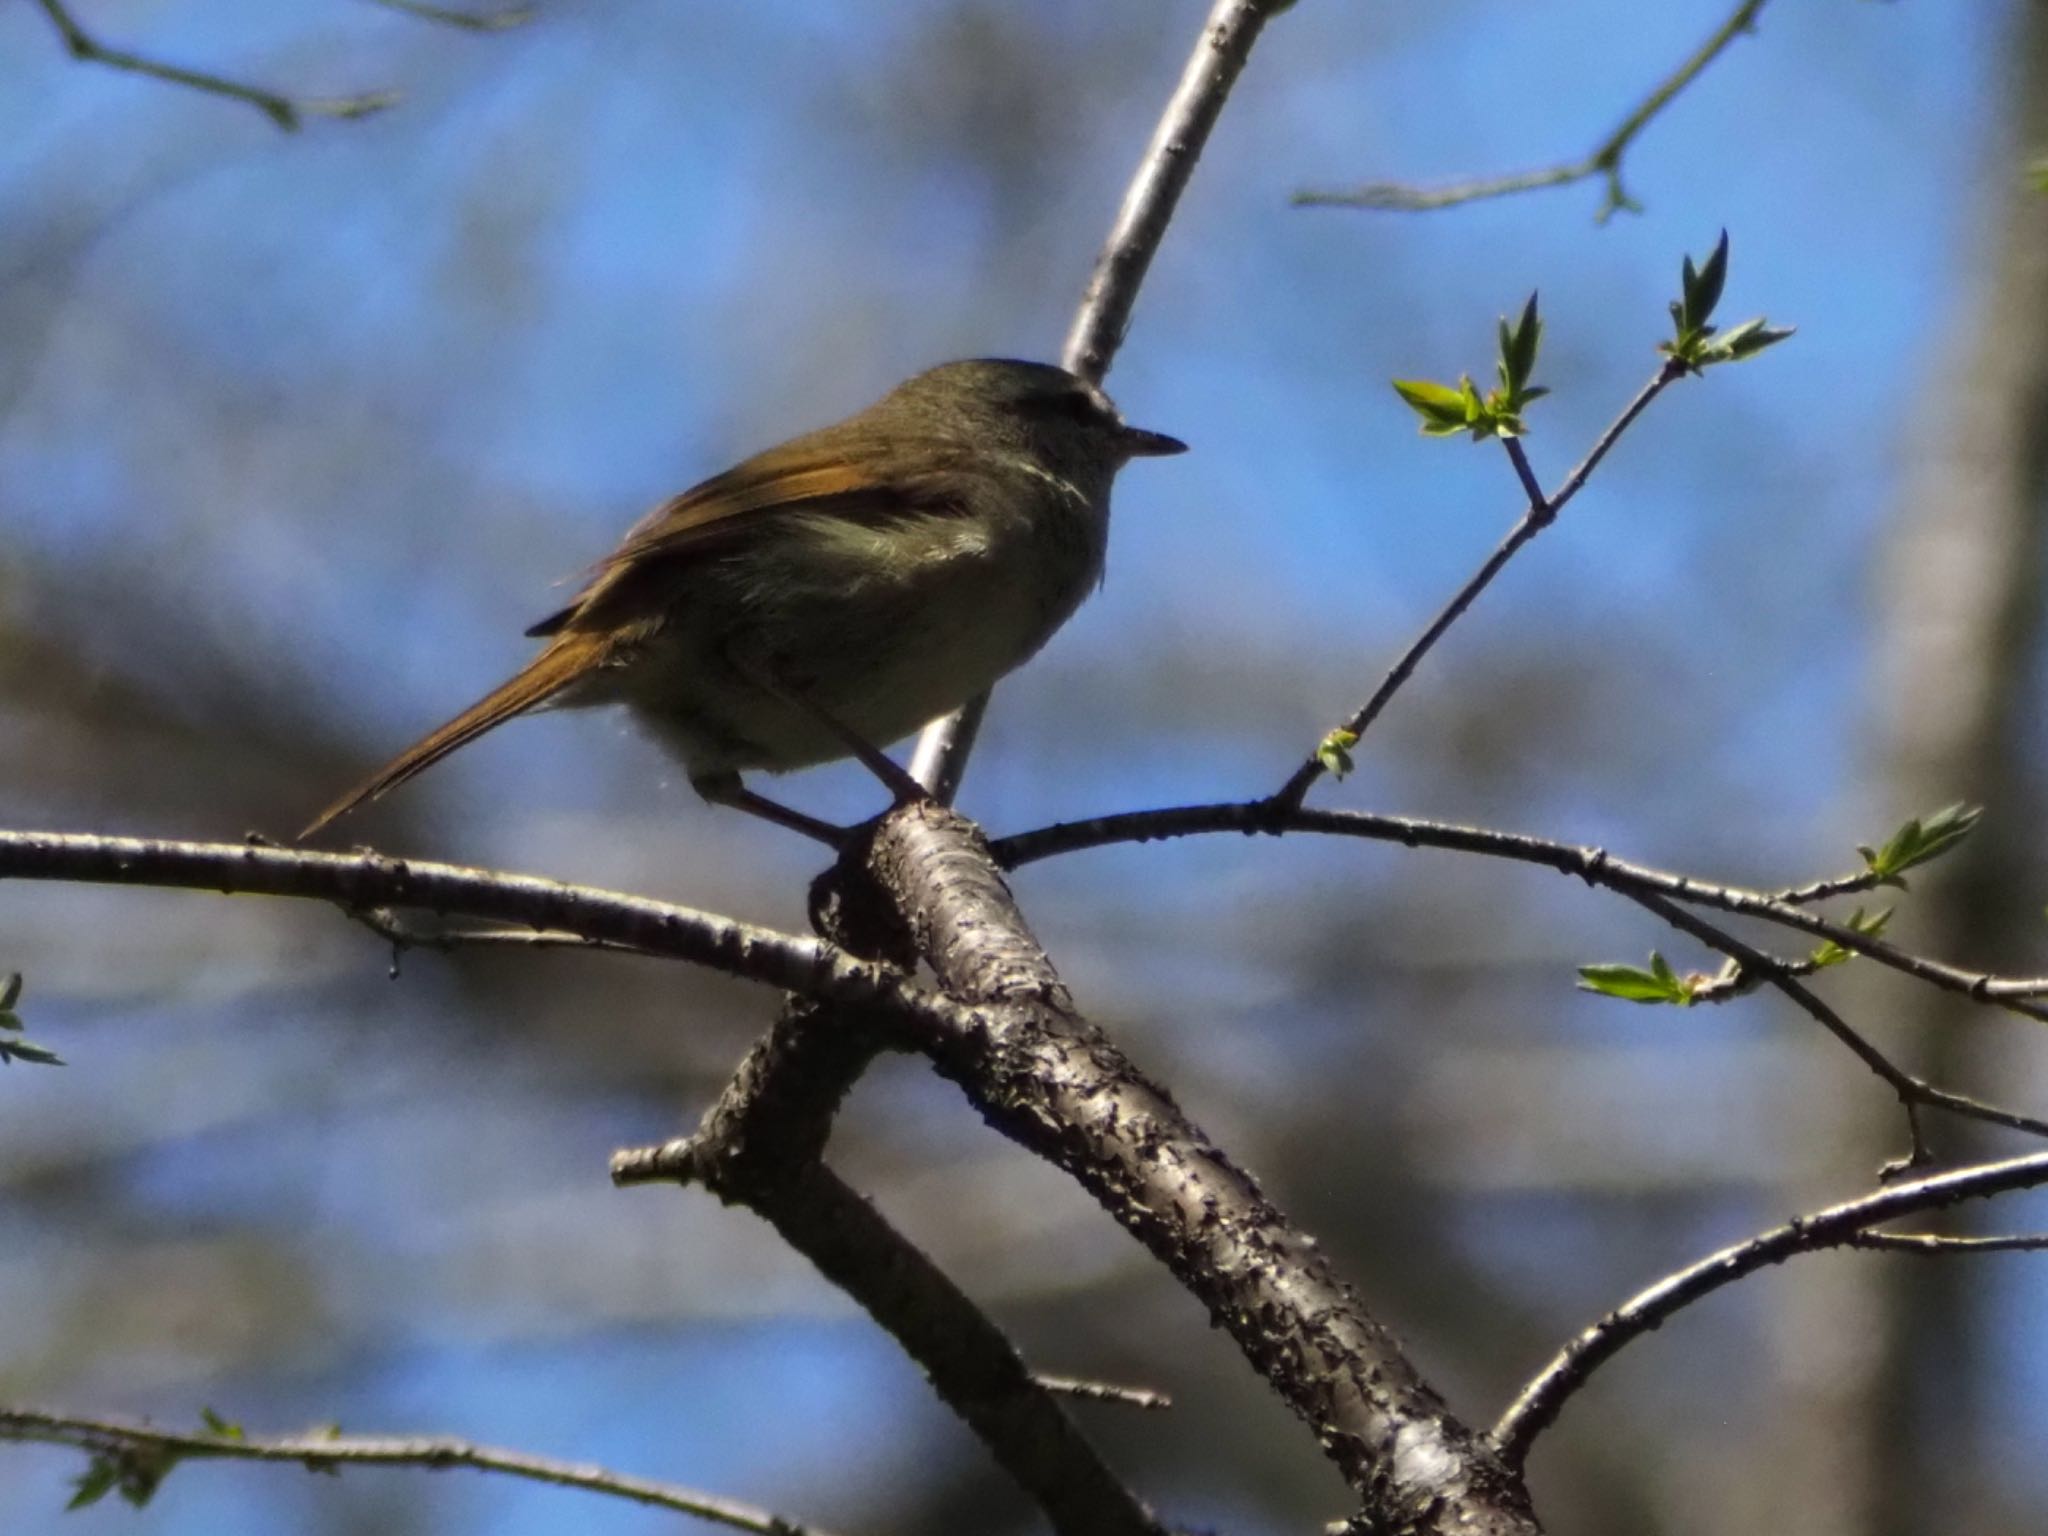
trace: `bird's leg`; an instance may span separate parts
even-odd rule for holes
[[[737,772],[726,771],[706,774],[691,778],[692,788],[708,803],[735,808],[818,841],[836,850],[844,846],[851,830],[816,818],[746,788]]]
[[[931,794],[908,771],[818,703],[774,676],[771,669],[751,667],[729,656],[734,666],[748,681],[792,707],[806,714],[836,739],[888,789],[897,807],[929,800]]]
[[[914,804],[931,799],[928,790],[902,766],[824,709],[799,694],[787,694],[788,702],[812,715],[815,720],[845,745],[853,756],[869,769],[890,793],[896,806]]]

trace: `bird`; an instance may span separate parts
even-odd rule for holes
[[[770,448],[654,507],[594,569],[570,601],[525,632],[544,643],[520,671],[332,801],[298,835],[302,842],[516,715],[622,703],[681,764],[698,795],[833,844],[845,831],[747,788],[743,771],[782,772],[852,755],[870,765],[900,803],[923,790],[880,749],[975,697],[1038,652],[1103,578],[1112,480],[1130,459],[1184,453],[1180,439],[1128,425],[1098,384],[1058,366],[1002,357],[946,362],[913,376],[858,413]]]

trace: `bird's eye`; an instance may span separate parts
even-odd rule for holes
[[[1076,422],[1093,422],[1099,419],[1102,413],[1094,397],[1084,392],[1076,391],[1061,396],[1056,407],[1058,413]]]

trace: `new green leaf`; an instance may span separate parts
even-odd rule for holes
[[[147,1505],[164,1479],[180,1459],[176,1453],[134,1446],[125,1446],[95,1453],[84,1472],[74,1482],[74,1493],[66,1508],[76,1510],[98,1503],[111,1491],[117,1491],[124,1501],[137,1508]]]
[[[1714,249],[1701,267],[1696,270],[1690,257],[1684,257],[1682,265],[1682,328],[1703,331],[1722,296],[1728,267],[1729,237],[1724,228]]]
[[[1729,239],[1725,229],[1709,257],[1697,268],[1689,256],[1682,260],[1681,295],[1668,305],[1673,324],[1673,339],[1659,345],[1658,350],[1694,374],[1711,365],[1742,361],[1792,336],[1792,327],[1771,327],[1763,316],[1747,320],[1723,331],[1709,322],[1723,295],[1729,264]]]
[[[1532,374],[1540,345],[1542,323],[1538,310],[1538,295],[1532,292],[1516,324],[1512,328],[1504,316],[1499,320],[1499,347],[1498,371],[1503,391],[1511,400],[1520,399]]]
[[[1858,845],[1868,870],[1880,883],[1905,888],[1904,872],[1948,853],[1972,832],[1982,814],[1982,808],[1958,802],[1931,814],[1905,822],[1880,848]]]
[[[16,1061],[47,1065],[63,1065],[62,1060],[53,1051],[19,1037],[25,1023],[14,1010],[22,995],[23,981],[20,973],[9,973],[0,977],[0,1066]]]
[[[1357,744],[1359,737],[1355,732],[1340,727],[1328,733],[1317,746],[1316,759],[1332,775],[1341,779],[1354,770],[1355,764],[1349,749]]]
[[[1843,925],[1852,931],[1872,938],[1881,937],[1896,908],[1888,906],[1869,914],[1859,905]],[[1808,959],[1815,968],[1825,968],[1845,963],[1854,957],[1855,952],[1830,939],[1816,947]]]
[[[1678,976],[1660,952],[1652,951],[1648,969],[1621,964],[1600,964],[1583,966],[1578,969],[1579,989],[1636,1003],[1687,1006],[1693,1002],[1696,983],[1693,979]]]
[[[1468,427],[1467,401],[1473,399],[1468,380],[1463,390],[1427,380],[1394,380],[1393,386],[1402,399],[1422,418],[1421,429],[1424,435],[1437,436],[1455,435]]]

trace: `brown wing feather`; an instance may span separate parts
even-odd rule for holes
[[[630,530],[616,549],[595,567],[585,585],[570,603],[526,631],[529,636],[549,636],[574,628],[586,616],[602,624],[596,610],[627,571],[703,548],[752,527],[762,516],[828,508],[855,520],[899,514],[909,506],[948,503],[948,473],[965,451],[953,444],[921,444],[917,485],[888,472],[906,459],[901,439],[878,440],[828,428],[768,450],[656,507]]]
[[[569,635],[544,650],[514,677],[410,747],[330,804],[297,837],[302,842],[342,815],[397,786],[481,734],[553,697],[597,665],[605,648],[594,636]]]

